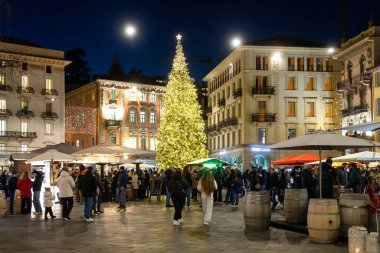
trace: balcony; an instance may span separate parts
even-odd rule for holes
[[[238,119],[234,117],[235,118],[228,118],[224,120],[219,123],[218,128],[220,129],[230,126],[234,126],[238,124]]]
[[[238,97],[242,97],[242,88],[238,88],[239,89],[235,89],[233,92],[233,98],[237,99],[236,98]]]
[[[53,112],[44,112],[41,114],[41,118],[47,120],[54,120],[59,118],[57,113]]]
[[[42,89],[41,94],[41,95],[46,96],[58,96],[59,94],[57,90],[53,89]]]
[[[2,84],[1,86],[0,84],[0,92],[12,92],[13,90],[11,86],[9,85]]]
[[[365,105],[360,105],[349,108],[344,109],[340,112],[342,112],[342,117],[346,117],[352,115],[364,112],[367,112],[368,110],[368,104],[363,104]]]
[[[261,87],[252,87],[251,92],[252,95],[274,95],[275,91],[275,87],[273,86],[265,86]]]
[[[208,107],[207,108],[207,113],[212,113],[212,107],[210,106]]]
[[[116,128],[121,126],[121,122],[122,121],[118,120],[108,119],[110,120],[106,120],[106,126],[110,128],[116,127]]]
[[[226,99],[224,98],[220,99],[218,101],[218,106],[221,107],[225,106],[226,104]]]
[[[208,127],[207,126],[206,132],[209,133],[214,132],[218,130],[218,126],[216,125],[212,125]]]
[[[18,86],[17,90],[15,91],[19,94],[34,94],[35,92],[33,88],[31,87],[26,87]]]
[[[35,116],[33,112],[26,109],[20,109],[22,110],[18,110],[18,112],[16,114],[17,117],[22,118],[30,118]]]
[[[13,113],[8,109],[0,109],[0,117],[7,118],[13,115]]]
[[[32,139],[37,138],[37,136],[36,132],[28,132],[10,131],[0,131],[0,138],[5,138],[3,137],[10,138],[28,138]]]
[[[276,116],[276,114],[274,113],[254,113],[252,114],[251,115],[251,122],[275,122]]]

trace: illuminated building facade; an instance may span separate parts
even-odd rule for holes
[[[162,109],[162,97],[165,90],[165,86],[134,83],[102,79],[97,80],[66,94],[66,143],[76,146],[86,148],[102,143],[111,143],[144,150],[156,150],[157,130],[160,121],[160,117]]]
[[[336,101],[335,85],[339,80],[339,65],[337,61],[332,59],[332,53],[327,46],[294,38],[285,37],[259,41],[250,45],[244,45],[237,48],[218,64],[204,79],[208,84],[208,118],[207,127],[209,156],[220,158],[243,169],[255,166],[269,167],[271,161],[289,154],[289,151],[270,151],[266,146],[282,141],[321,130],[330,131],[337,127],[337,122],[340,118],[339,114],[340,108]],[[294,155],[300,152],[291,151]]]

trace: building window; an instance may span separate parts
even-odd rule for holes
[[[376,110],[376,116],[380,116],[380,98],[376,98],[375,102]]]
[[[22,87],[23,88],[29,87],[29,80],[28,76],[24,75],[22,77],[22,83],[21,81]]]
[[[314,71],[314,58],[307,58],[307,71]]]
[[[0,74],[0,85],[5,85],[5,74]]]
[[[156,122],[156,116],[155,111],[150,111],[150,124],[155,124]]]
[[[264,56],[263,59],[263,70],[268,70],[269,68],[269,63],[268,65],[269,60],[268,62],[268,56]],[[240,60],[239,61],[240,63]]]
[[[288,71],[294,71],[295,69],[295,58],[293,57],[288,57]]]
[[[325,116],[328,117],[333,117],[333,102],[326,102],[325,105]]]
[[[332,77],[325,77],[325,83],[324,90],[327,91],[332,91]]]
[[[298,59],[297,57],[297,70],[300,71],[304,71],[304,59],[303,57],[299,57]]]
[[[110,143],[115,144],[116,144],[116,136],[115,135],[111,135],[110,138]]]
[[[314,90],[314,77],[307,77],[306,80],[306,90],[308,91],[310,91]]]
[[[76,140],[76,147],[80,147],[80,141],[78,140]]]
[[[3,143],[0,143],[0,151],[3,152],[5,151],[5,145],[7,144]]]
[[[45,73],[51,74],[52,72],[52,66],[50,65],[46,65],[45,69]]]
[[[130,101],[136,101],[136,91],[130,91],[129,96]]]
[[[126,145],[130,148],[136,148],[136,137],[134,136],[130,136],[129,138],[128,145]]]
[[[258,144],[266,144],[266,128],[258,128]]]
[[[48,135],[52,135],[53,131],[52,130],[52,123],[45,123],[45,134]]]
[[[261,56],[256,56],[256,70],[261,70]]]
[[[24,62],[22,62],[21,66],[23,71],[27,71],[28,69],[28,63]]]
[[[316,58],[316,63],[317,71],[322,72],[323,70],[323,58]]]
[[[5,110],[6,108],[6,100],[4,99],[0,99],[0,110]]]
[[[6,127],[6,120],[0,120],[0,128],[1,136],[4,136],[5,135]]]
[[[150,95],[150,102],[152,103],[156,103],[156,93],[155,92],[151,92]]]
[[[146,137],[145,136],[141,136],[140,138],[140,142],[141,146],[140,144],[141,150],[146,150]]]
[[[156,138],[152,137],[150,139],[150,150],[154,150],[152,151],[156,150]]]
[[[116,90],[114,88],[110,88],[112,89],[109,89],[109,99],[113,100],[117,99]]]
[[[21,144],[21,151],[23,152],[27,152],[28,150],[28,144]]]
[[[328,58],[327,60],[326,58],[326,71],[331,72],[332,72],[332,58]]]
[[[129,116],[129,122],[132,123],[136,123],[136,112],[133,108],[131,111],[130,109]]]
[[[295,84],[295,78],[294,76],[290,76],[289,78],[288,76],[287,86],[287,90],[294,90],[296,89]]]
[[[28,109],[28,102],[26,101],[21,101],[21,110],[27,111]]]
[[[146,93],[142,92],[140,94],[140,101],[142,102],[146,102]]]
[[[296,102],[294,101],[288,101],[287,104],[287,117],[296,117]]]
[[[116,120],[116,110],[115,109],[111,109],[110,112],[110,120]]]
[[[315,117],[315,113],[314,102],[306,102],[306,106],[305,115],[307,117]]]
[[[292,128],[289,128],[287,132],[287,138],[290,139],[297,137],[296,136],[296,129]]]
[[[145,123],[146,121],[146,112],[144,111],[140,111],[140,123]]]
[[[45,83],[45,88],[49,90],[53,89],[52,88],[52,79],[48,78],[46,78]]]
[[[28,131],[28,123],[26,122],[21,122],[21,132],[22,134],[26,134]]]

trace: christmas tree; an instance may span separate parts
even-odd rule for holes
[[[164,110],[161,116],[160,124],[158,130],[158,140],[156,158],[159,167],[164,168],[173,167],[182,168],[188,163],[198,159],[206,158],[208,154],[205,144],[206,142],[206,136],[204,132],[204,123],[201,116],[200,106],[197,100],[196,88],[191,79],[189,73],[181,42],[181,36],[177,35],[177,41],[176,54],[173,61],[173,65],[169,77],[169,81],[166,88],[166,92],[164,96]]]

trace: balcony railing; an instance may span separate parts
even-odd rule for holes
[[[17,138],[37,138],[37,136],[36,132],[27,132],[9,131],[0,131],[0,137]]]
[[[58,119],[59,117],[57,113],[53,112],[44,112],[41,114],[41,118],[46,119]]]
[[[22,118],[28,118],[33,117],[35,116],[33,112],[28,110],[22,109],[20,110],[18,110],[18,112],[16,114],[17,117]]]
[[[233,98],[242,97],[242,88],[237,88],[239,89],[235,89],[233,92]]]
[[[207,108],[207,113],[212,113],[212,107],[210,106],[208,107]]]
[[[53,89],[42,89],[41,94],[45,96],[45,95],[52,96],[58,96],[59,94],[57,90]]]
[[[342,112],[342,117],[344,117],[368,111],[368,104],[363,104],[365,105],[360,105],[349,108],[343,109]]]
[[[0,91],[4,91],[11,92],[13,91],[12,87],[9,85],[2,84],[1,86],[0,84]]]
[[[218,101],[218,106],[221,107],[225,106],[226,104],[226,99],[224,98],[220,99]]]
[[[17,90],[15,91],[19,94],[34,94],[35,92],[33,88],[31,87],[26,87],[18,86]]]
[[[108,127],[120,127],[121,125],[121,121],[119,120],[114,120],[110,119],[106,121],[107,128]]]
[[[8,109],[0,109],[0,117],[9,117],[13,115],[13,113]]]
[[[251,94],[254,95],[258,94],[269,95],[274,95],[275,91],[275,87],[273,86],[265,86],[261,87],[252,87]]]
[[[276,116],[276,114],[274,113],[254,113],[252,114],[251,115],[251,122],[275,122]]]
[[[233,117],[235,118],[228,118],[222,121],[218,124],[218,129],[220,129],[230,126],[237,125],[238,123],[238,122],[237,118]]]
[[[213,132],[218,130],[218,125],[212,125],[208,127],[207,128],[206,132],[208,133]]]

